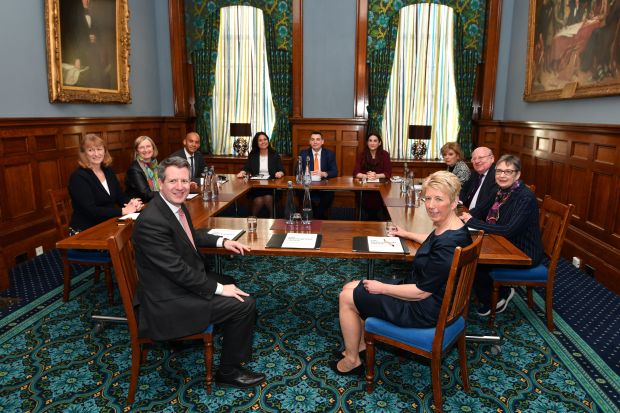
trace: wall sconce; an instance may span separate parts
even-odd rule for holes
[[[432,125],[409,125],[409,129],[408,138],[414,140],[411,147],[411,154],[413,158],[418,160],[424,158],[426,154],[427,148],[427,144],[423,141],[431,139]]]
[[[230,123],[230,137],[236,137],[233,146],[237,156],[246,156],[248,149],[248,143],[245,137],[250,137],[252,136],[250,123]]]

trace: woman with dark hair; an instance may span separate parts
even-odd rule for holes
[[[158,162],[156,158],[158,151],[154,141],[149,136],[139,136],[134,143],[134,160],[130,165],[125,176],[126,193],[131,197],[139,198],[144,202],[149,202],[159,190],[158,174],[157,170]]]
[[[520,180],[521,168],[521,161],[517,156],[508,154],[500,157],[496,164],[495,173],[495,179],[499,188],[495,197],[491,197],[487,204],[478,206],[469,213],[464,213],[459,217],[471,228],[484,230],[485,234],[497,234],[502,235],[518,248],[531,258],[533,267],[539,265],[543,257],[543,248],[539,225],[539,209],[535,194]],[[492,288],[492,281],[489,275],[491,267],[479,264],[474,284],[474,288],[481,305],[478,314],[484,316],[490,315],[490,303]],[[514,295],[514,289],[502,288],[496,309],[498,313],[503,312]]]
[[[249,155],[243,168],[237,175],[238,178],[244,178],[247,176],[259,175],[271,178],[281,178],[284,174],[284,169],[280,155],[270,146],[268,135],[264,132],[257,132],[253,138]],[[248,197],[252,199],[252,215],[258,215],[263,206],[267,208],[270,217],[273,216],[273,192],[269,189],[261,189],[255,188],[248,193]]]
[[[91,227],[111,218],[139,211],[143,205],[140,199],[136,198],[131,199],[122,191],[115,173],[110,166],[112,159],[103,140],[96,134],[87,134],[81,142],[78,157],[79,166],[70,176],[68,189],[72,200],[73,213],[70,224],[70,232],[75,233]]]
[[[392,175],[392,168],[389,153],[383,149],[382,137],[377,133],[370,133],[366,139],[366,145],[365,150],[358,154],[355,167],[353,171],[353,177],[360,179],[389,179]],[[375,191],[367,191],[363,194],[361,207],[364,219],[369,220],[375,219],[380,220],[386,219],[380,194]]]

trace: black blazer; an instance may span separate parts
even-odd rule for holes
[[[282,161],[280,155],[274,151],[270,151],[268,154],[268,167],[270,178],[275,178],[276,172],[284,172]],[[243,170],[252,175],[258,175],[260,168],[260,151],[256,151],[249,154],[244,166]]]
[[[140,198],[145,203],[150,201],[158,191],[151,190],[145,174],[138,161],[134,160],[130,165],[125,176],[125,186],[127,195],[131,198]]]
[[[481,208],[486,208],[486,213],[491,206],[499,188],[495,180],[495,164],[493,164],[489,170],[482,185],[476,204],[476,209]],[[460,193],[459,198],[468,209],[469,207],[469,202],[467,199],[470,192],[476,184],[477,180],[479,174],[475,171],[472,171],[470,177],[463,186]]]
[[[149,204],[136,220],[132,236],[139,281],[134,302],[138,315],[139,335],[156,340],[166,340],[203,331],[210,323],[212,301],[217,285],[215,274],[207,271],[204,266],[203,255],[194,248],[176,216],[160,195],[156,194]],[[182,208],[186,215],[196,246],[215,247],[219,237],[208,234],[205,229],[194,230],[191,217],[184,204]]]
[[[191,177],[192,181],[199,184],[201,175],[204,170],[206,163],[202,154],[199,150],[194,153],[194,175]],[[186,156],[184,148],[176,151],[168,157],[178,156],[189,161]]]
[[[332,178],[338,176],[338,172],[335,153],[332,151],[323,147],[321,150],[321,171],[326,172],[327,174],[327,178]],[[313,163],[313,152],[311,146],[301,152],[302,153],[298,154],[302,156],[302,169],[305,170],[306,157],[310,156],[310,162],[309,167],[310,171],[313,171],[314,164]]]
[[[102,167],[110,191],[109,195],[95,174],[91,169],[78,167],[70,176],[68,188],[72,201],[73,212],[70,225],[73,229],[82,230],[89,228],[102,222],[112,217],[122,216],[122,207],[131,199],[122,191],[116,175],[111,167]]]

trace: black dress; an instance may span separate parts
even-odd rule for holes
[[[354,302],[362,318],[377,317],[402,327],[415,327],[419,328],[434,327],[437,321],[454,253],[456,246],[464,247],[473,243],[470,234],[465,226],[457,230],[449,230],[438,236],[433,231],[422,244],[417,252],[412,266],[412,270],[400,284],[416,284],[419,289],[433,294],[423,300],[413,301],[408,301],[381,294],[371,294],[364,289],[362,281],[354,290]]]

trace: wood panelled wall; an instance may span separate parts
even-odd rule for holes
[[[134,139],[140,135],[147,135],[153,138],[160,152],[159,159],[179,148],[187,129],[185,119],[178,118],[149,117],[145,118],[98,118],[94,119],[60,118],[6,119],[0,120],[0,213],[0,249],[3,253],[4,261],[9,268],[15,264],[15,257],[25,253],[29,259],[34,256],[35,247],[42,245],[45,250],[53,248],[56,240],[47,193],[47,189],[67,186],[69,176],[76,167],[80,138],[89,133],[96,133],[104,139],[114,160],[113,165],[116,172],[122,177],[132,159]]]
[[[478,124],[480,132],[478,144],[492,148],[496,156],[506,153],[512,153],[520,156],[523,166],[522,180],[536,185],[537,197],[542,198],[546,193],[564,203],[573,203],[575,207],[563,250],[563,256],[568,257],[576,256],[582,258],[582,264],[593,266],[595,279],[620,295],[620,125],[581,125],[533,122],[510,122],[482,121]]]

